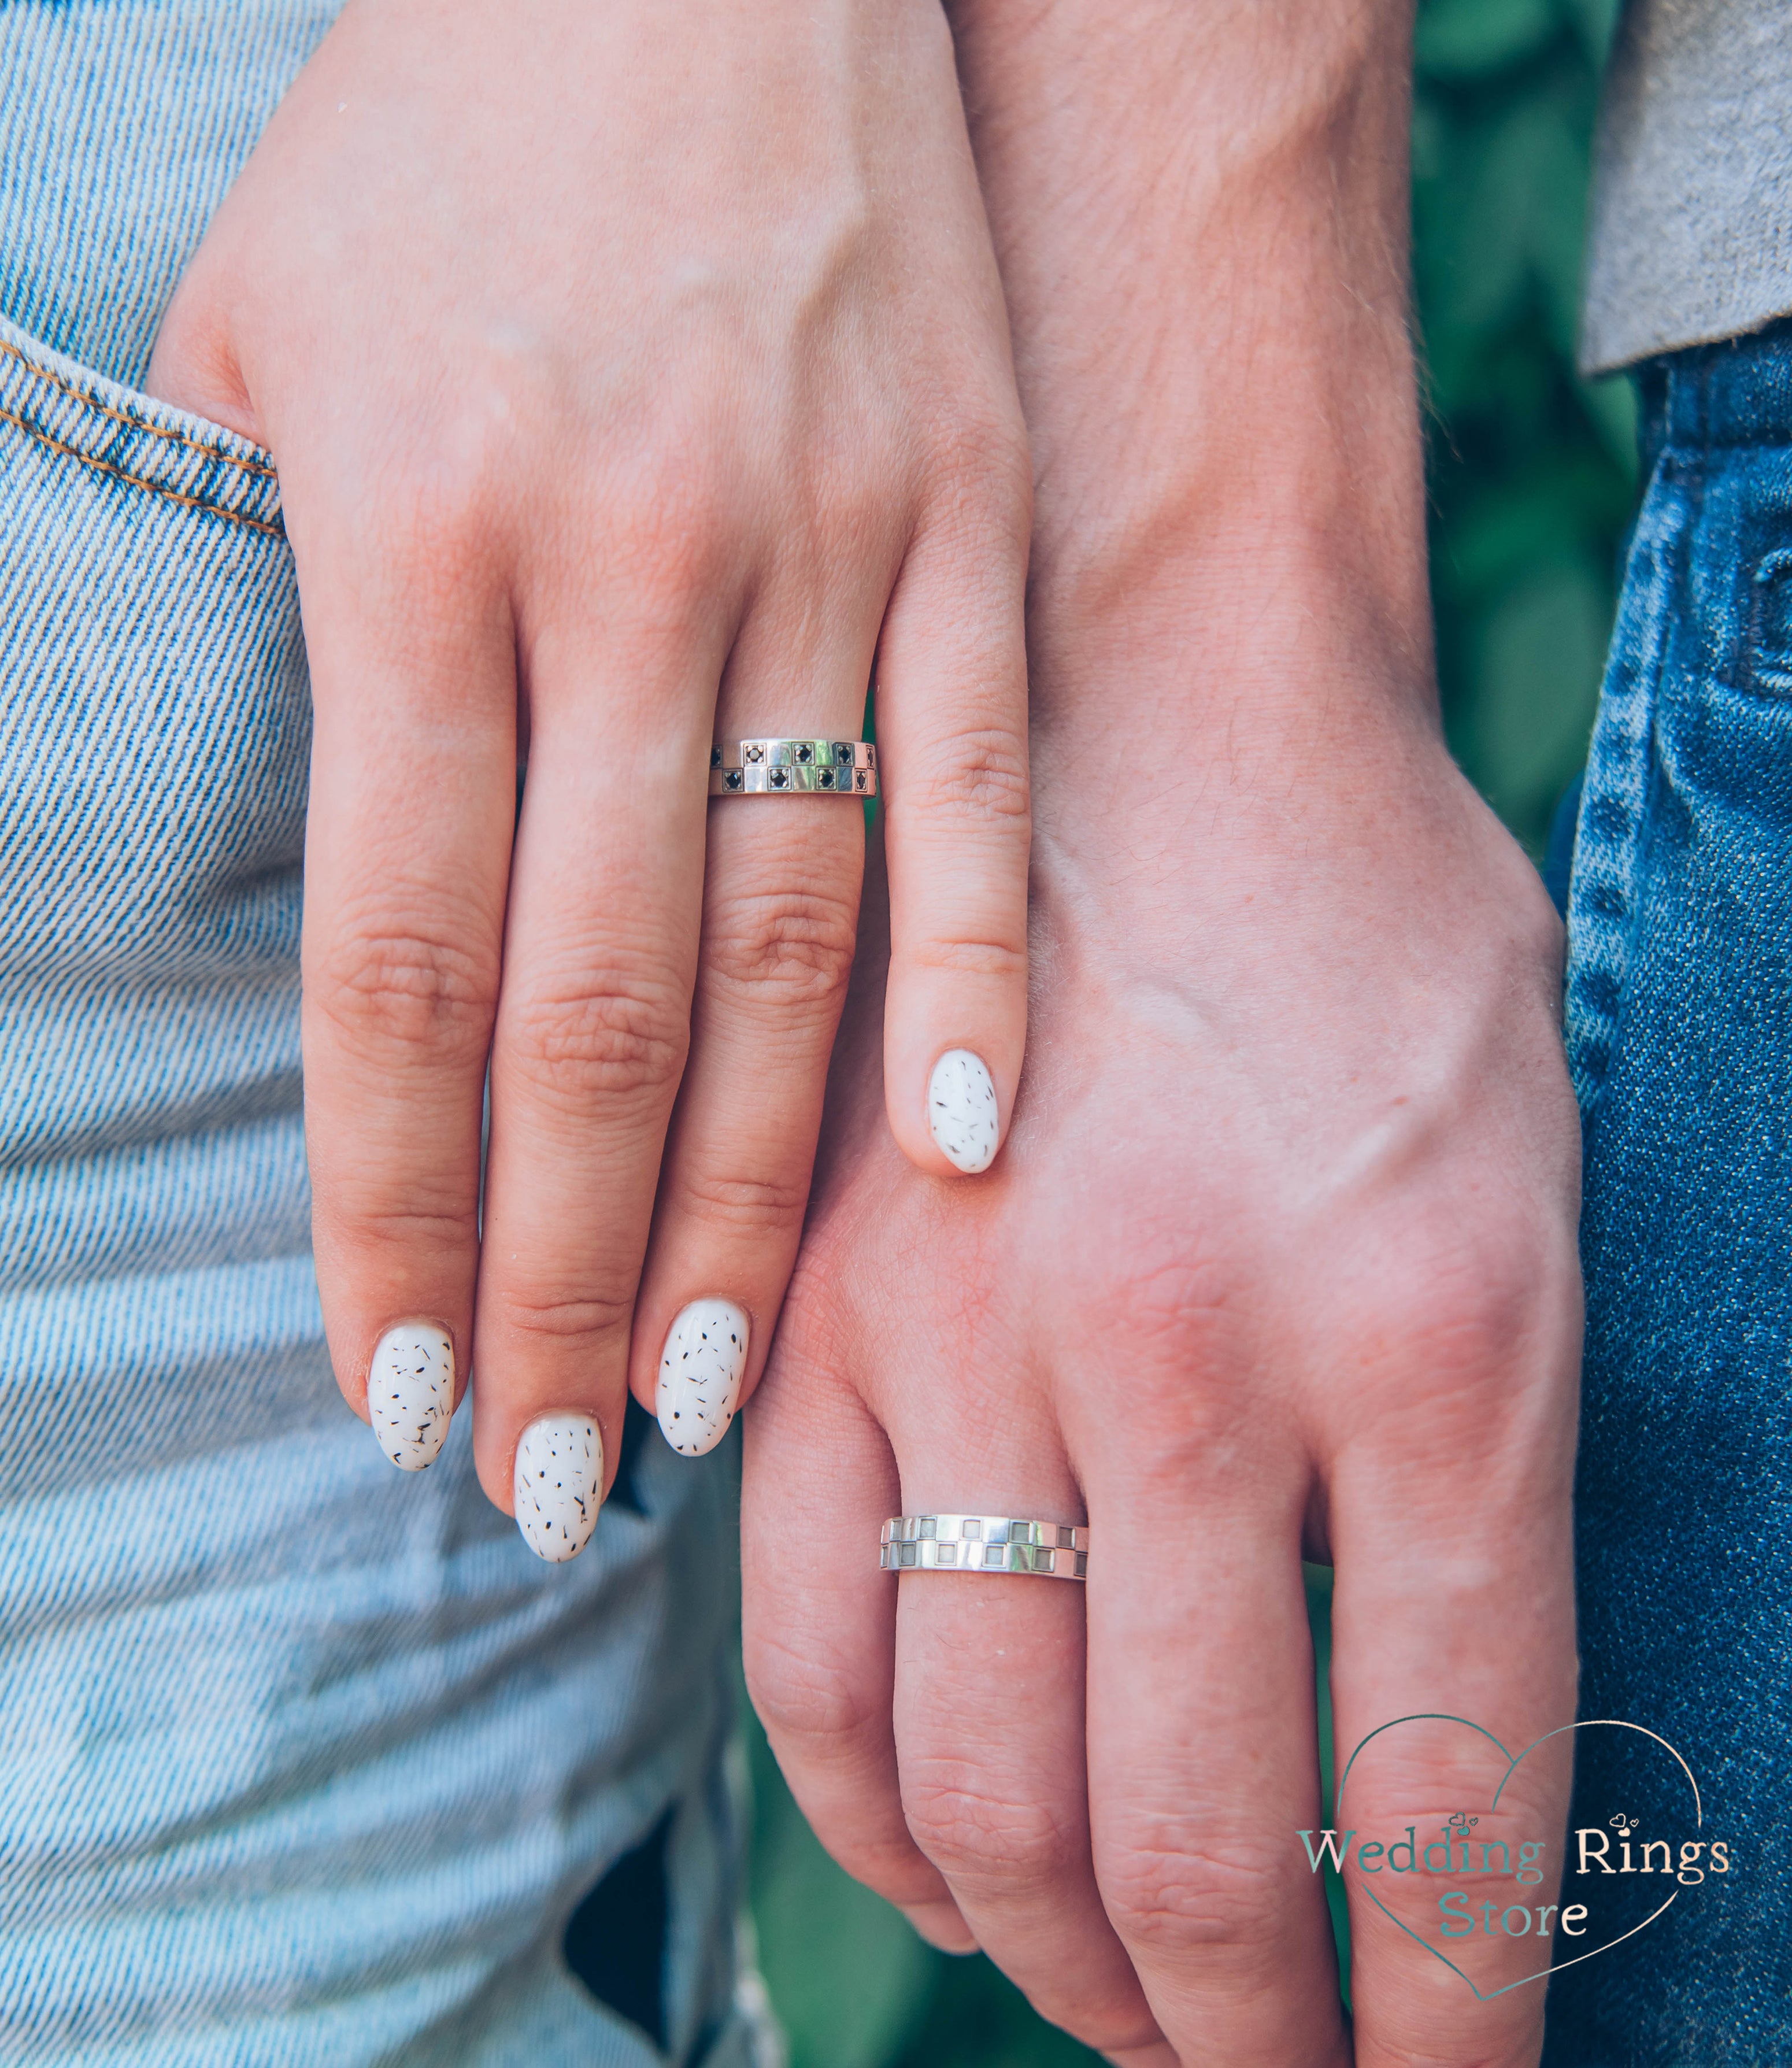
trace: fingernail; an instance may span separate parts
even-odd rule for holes
[[[405,1322],[383,1334],[373,1353],[368,1382],[368,1404],[371,1423],[383,1453],[401,1470],[419,1471],[433,1463],[446,1439],[454,1406],[454,1373],[452,1340],[446,1331],[430,1322]]]
[[[657,1386],[657,1414],[663,1434],[674,1449],[689,1456],[703,1455],[719,1443],[733,1419],[746,1367],[750,1335],[749,1317],[740,1307],[725,1299],[704,1299],[690,1303],[676,1317],[666,1341]]]
[[[542,1415],[527,1426],[519,1440],[514,1467],[513,1487],[516,1521],[524,1540],[539,1557],[550,1562],[564,1562],[577,1556],[589,1541],[597,1523],[603,1475],[603,1443],[598,1424],[593,1418],[576,1413]]]
[[[996,1155],[999,1138],[999,1113],[995,1088],[989,1071],[979,1056],[967,1049],[953,1049],[943,1055],[934,1066],[928,1088],[929,1123],[935,1142],[958,1170],[968,1174],[985,1170]]]

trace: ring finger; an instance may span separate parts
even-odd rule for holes
[[[711,802],[700,951],[692,1009],[692,1051],[666,1150],[632,1350],[631,1380],[637,1398],[656,1413],[667,1441],[684,1455],[702,1455],[720,1441],[764,1361],[800,1235],[820,1126],[829,1061],[852,967],[865,853],[864,816],[849,796],[727,796]],[[858,726],[841,710],[850,694],[809,721],[808,737],[855,738]]]
[[[724,674],[717,710],[716,738],[745,782],[792,785],[712,796],[709,807],[702,930],[691,1015],[691,1051],[667,1144],[631,1352],[631,1386],[678,1451],[698,1456],[719,1443],[763,1366],[797,1250],[810,1186],[829,1061],[854,955],[866,841],[853,766],[813,747],[859,739],[872,662],[900,543],[888,539],[856,588],[843,594],[807,572],[777,580],[741,627]],[[789,741],[775,752],[739,742]]]
[[[917,1843],[942,1873],[979,1942],[1045,2017],[1111,2056],[1141,2053],[1162,2039],[1127,1955],[1102,1907],[1092,1862],[1085,1742],[1085,1599],[1082,1585],[1034,1575],[958,1570],[909,1572],[898,1579],[895,1726],[903,1805]],[[1081,1520],[1081,1500],[1055,1433],[1044,1427],[992,1429],[988,1425],[908,1432],[897,1441],[906,1513],[983,1512],[1059,1522]],[[952,1395],[941,1385],[916,1392],[934,1403]]]

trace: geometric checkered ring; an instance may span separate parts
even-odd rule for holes
[[[913,1569],[1020,1573],[1077,1581],[1085,1580],[1089,1536],[1087,1526],[983,1516],[930,1515],[892,1518],[883,1525],[879,1562],[882,1569],[900,1571]]]
[[[869,798],[878,794],[876,748],[871,743],[791,737],[766,737],[720,743],[711,748],[709,784],[711,796],[835,794]]]

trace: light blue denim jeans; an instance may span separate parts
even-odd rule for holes
[[[45,2068],[359,2068],[359,2063],[745,2068],[755,2042],[735,2004],[735,1819],[726,1782],[734,1532],[731,1459],[681,1460],[636,1416],[617,1493],[580,1561],[543,1565],[475,1484],[464,1419],[430,1472],[395,1473],[336,1394],[324,1347],[310,1252],[298,1031],[298,956],[310,710],[293,568],[267,455],[137,393],[165,303],[209,218],[333,8],[243,0],[6,2],[0,13],[0,2061]]]

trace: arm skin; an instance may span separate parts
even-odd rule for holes
[[[1322,1892],[1293,1834],[1320,1822],[1301,1557],[1335,1563],[1334,1698],[1340,1750],[1409,1712],[1468,1716],[1515,1748],[1572,1718],[1574,1678],[1569,1511],[1578,1356],[1578,1129],[1559,1042],[1560,930],[1532,869],[1450,763],[1432,680],[1419,424],[1406,295],[1409,22],[1399,9],[1323,0],[1256,7],[968,0],[954,18],[967,110],[1009,307],[1037,479],[1028,621],[1035,811],[1029,1058],[1004,1162],[956,1194],[902,1168],[877,1117],[875,991],[861,968],[836,1065],[827,1160],[772,1367],[747,1426],[745,1576],[748,1679],[796,1791],[835,1854],[945,1944],[981,1943],[1047,2013],[1118,2060],[1304,2068],[1535,2061],[1542,1986],[1482,2000],[1373,1907],[1352,1870],[1354,2028],[1341,2019]],[[885,1513],[975,1509],[1089,1520],[1087,1593],[1012,1579],[877,1573],[865,1549]],[[1374,1834],[1433,1825],[1495,1785],[1440,1727],[1380,1738],[1352,1780],[1348,1822]],[[1528,1761],[1495,1835],[1559,1838],[1566,1755]],[[1542,1964],[1537,1947],[1483,1940],[1470,1968],[1483,1997]],[[1375,1891],[1436,1944],[1436,1891],[1383,1875]]]

